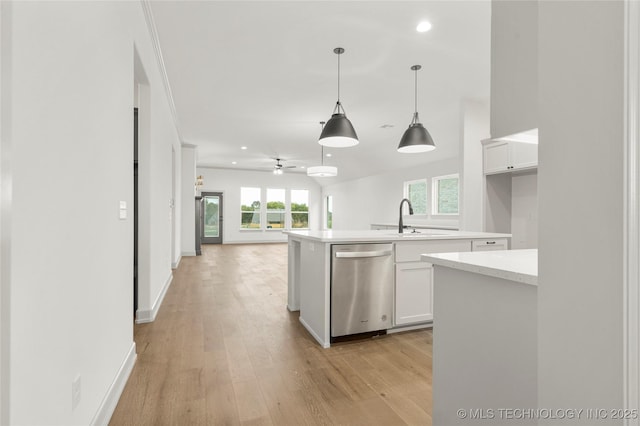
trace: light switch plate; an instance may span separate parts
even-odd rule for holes
[[[121,219],[122,220],[127,218],[127,210],[125,209],[120,209],[119,212],[119,219]]]
[[[120,209],[125,209],[127,208],[127,204],[126,201],[120,201],[119,203]]]

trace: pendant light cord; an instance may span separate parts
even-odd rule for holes
[[[415,73],[415,108],[414,110],[417,115],[417,86],[418,82],[417,75],[418,70],[416,68]]]
[[[321,145],[321,166],[324,166],[324,145]],[[326,122],[322,121],[320,122],[322,131],[324,128],[325,123]]]
[[[415,72],[414,97],[414,111],[413,118],[411,124],[413,125],[420,122],[419,121],[417,103],[418,89],[417,91],[418,81],[417,74],[421,67],[420,65],[415,65],[410,68]]]
[[[337,69],[338,67],[337,84],[337,101],[339,105],[340,103],[340,56],[342,55],[338,54],[337,53],[338,58]]]

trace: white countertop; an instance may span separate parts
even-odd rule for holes
[[[509,280],[533,285],[537,285],[538,267],[537,256],[538,252],[537,249],[526,249],[522,250],[506,250],[450,253],[436,254],[422,254],[421,259],[426,262],[455,269],[501,278]]]
[[[406,232],[401,235],[397,233],[397,230],[337,230],[315,231],[308,230],[304,231],[283,231],[283,233],[289,235],[290,238],[296,238],[328,243],[378,242],[414,241],[427,240],[471,239],[485,239],[510,238],[511,234],[459,231],[432,229],[424,229],[416,233]]]
[[[458,226],[452,225],[425,224],[409,223],[404,223],[404,226],[412,228],[421,229],[433,229],[454,230],[458,230],[459,228]],[[371,226],[386,226],[393,227],[397,229],[399,225],[398,223],[372,223]]]

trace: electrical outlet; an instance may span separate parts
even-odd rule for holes
[[[72,382],[72,410],[76,410],[74,409],[79,405],[81,398],[81,378],[79,374]]]

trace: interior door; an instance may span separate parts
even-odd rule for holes
[[[206,244],[221,244],[223,240],[223,194],[219,192],[202,192],[201,227],[201,243]]]

